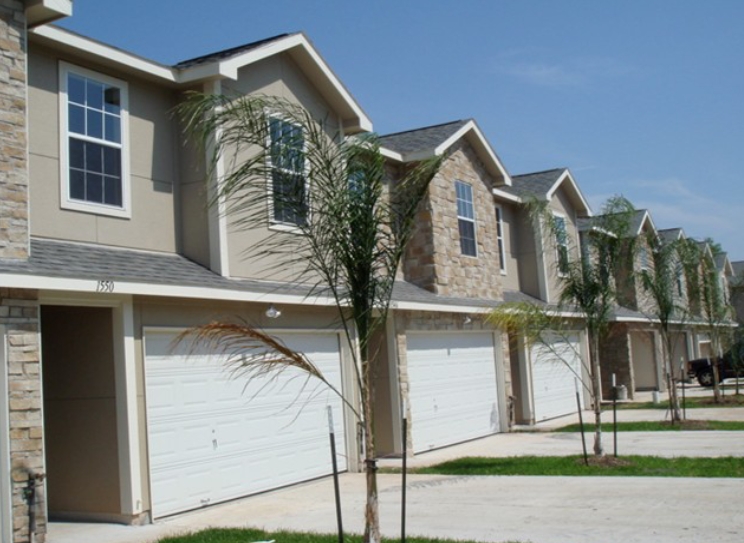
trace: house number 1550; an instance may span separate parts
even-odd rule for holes
[[[114,282],[106,280],[98,280],[96,291],[106,293],[112,293],[114,290]]]

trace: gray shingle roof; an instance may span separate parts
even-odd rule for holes
[[[430,150],[436,147],[445,141],[466,124],[470,120],[460,120],[451,122],[407,131],[380,136],[380,142],[383,147],[401,154],[406,154]]]
[[[512,186],[501,187],[501,189],[522,198],[533,196],[536,197],[544,197],[566,170],[566,168],[556,168],[544,171],[517,175],[512,176]]]
[[[676,241],[683,232],[682,228],[671,228],[667,229],[664,229],[657,231],[662,240],[666,243]]]
[[[54,240],[32,238],[31,243],[31,255],[27,261],[0,260],[0,273],[79,279],[120,281],[168,285],[239,290],[262,293],[281,292],[286,294],[309,295],[312,289],[306,285],[230,279],[223,277],[180,255],[117,248]]]
[[[734,276],[731,280],[731,286],[744,286],[744,261],[731,262],[734,273]]]
[[[178,63],[174,67],[180,69],[184,69],[210,62],[224,60],[268,44],[299,33],[284,33],[268,38],[256,41],[246,44],[216,52],[206,55],[186,60]]]

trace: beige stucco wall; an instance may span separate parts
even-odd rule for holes
[[[420,206],[417,218],[418,229],[408,247],[403,266],[406,279],[417,285],[444,296],[487,299],[502,299],[502,281],[500,271],[493,197],[491,190],[495,182],[488,174],[472,148],[462,140],[454,146],[431,183],[427,196]],[[476,229],[477,257],[461,255],[455,184],[456,179],[467,183],[472,187]]]
[[[240,70],[238,81],[223,82],[223,94],[277,96],[302,106],[312,114],[315,119],[322,123],[329,138],[336,139],[340,136],[338,125],[339,117],[322,98],[311,82],[307,79],[293,60],[285,53],[256,63]],[[286,259],[271,256],[258,258],[255,249],[271,235],[285,246],[290,246],[297,241],[296,234],[269,229],[269,212],[268,203],[265,213],[266,223],[257,226],[253,220],[248,228],[239,223],[246,216],[232,212],[228,215],[228,252],[230,275],[235,277],[276,280],[296,280],[304,266],[301,262],[291,266],[286,265]],[[312,187],[310,193],[312,199]]]
[[[121,513],[120,497],[112,318],[111,309],[56,306],[42,306],[42,358],[44,393],[45,449],[48,492],[48,505],[51,516],[66,515],[84,518],[101,514],[114,516]]]
[[[520,291],[520,269],[521,263],[519,259],[519,252],[522,244],[520,237],[521,232],[518,226],[519,216],[519,210],[515,205],[504,202],[497,202],[502,211],[502,220],[505,251],[506,273],[501,276],[502,285],[505,290]]]
[[[175,192],[176,176],[175,163],[177,128],[169,112],[175,104],[173,92],[138,79],[90,63],[32,43],[29,54],[29,141],[31,233],[37,236],[171,252],[176,251],[177,237],[175,222]],[[65,209],[60,206],[60,171],[59,82],[59,61],[65,61],[127,82],[129,97],[129,146],[131,189],[131,219],[119,218]]]

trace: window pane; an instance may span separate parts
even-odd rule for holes
[[[111,113],[118,115],[120,112],[120,105],[121,101],[120,96],[120,89],[113,87],[106,87],[104,94],[104,108],[106,112]]]
[[[104,87],[101,83],[88,79],[87,82],[87,97],[86,105],[91,108],[102,110],[103,108],[103,95]]]
[[[81,169],[85,169],[85,144],[81,141],[70,137],[69,144],[69,160],[71,168]]]
[[[460,237],[461,250],[462,254],[470,256],[476,256],[475,234],[473,222],[461,219],[458,222]]]
[[[121,141],[120,118],[112,115],[107,115],[103,118],[105,118],[105,140],[118,143]]]
[[[87,142],[85,145],[86,149],[85,164],[85,168],[88,172],[97,173],[103,173],[103,149],[101,145]]]
[[[103,147],[103,169],[104,173],[110,176],[119,177],[121,176],[121,151],[118,149],[107,147]]]
[[[85,108],[71,104],[68,106],[68,115],[69,131],[74,133],[85,134]]]
[[[89,109],[87,111],[87,135],[91,137],[102,139],[103,135],[103,113]]]
[[[67,87],[68,101],[80,104],[85,104],[85,80],[79,76],[72,74],[68,74]]]
[[[70,199],[85,200],[85,176],[84,172],[76,170],[71,170],[69,174],[70,181],[69,192]]]
[[[90,202],[103,203],[103,179],[101,175],[88,173],[86,176],[86,200]]]
[[[121,183],[120,179],[111,177],[104,177],[104,203],[109,205],[121,207],[122,203]]]

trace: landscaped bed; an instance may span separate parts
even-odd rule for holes
[[[732,391],[726,390],[722,398],[721,403],[716,403],[712,396],[695,396],[685,398],[684,404],[686,409],[703,408],[721,408],[744,407],[744,394],[737,395]],[[617,409],[663,409],[665,410],[669,408],[668,398],[657,403],[649,402],[617,402]],[[607,402],[603,402],[603,411],[611,410],[611,403]],[[680,393],[680,408],[682,408],[682,398]]]
[[[617,422],[617,431],[684,431],[709,430],[740,431],[744,430],[744,421],[689,420],[689,419],[672,424],[670,421],[643,421]],[[580,431],[580,425],[577,423],[558,428],[554,431],[561,432],[576,432]],[[612,422],[605,422],[601,427],[606,431],[611,431],[613,427]],[[584,432],[594,432],[594,424],[584,424]]]
[[[269,532],[253,529],[222,529],[214,528],[180,536],[173,536],[160,539],[158,543],[245,543],[269,541],[274,540],[278,543],[338,543],[338,534],[319,534],[299,532]],[[412,543],[456,543],[452,540],[432,538],[421,538],[407,537],[406,541]],[[362,539],[361,535],[350,535],[346,534],[344,538],[346,543],[361,543]],[[384,538],[385,543],[398,543],[399,539],[389,538]],[[457,543],[470,543],[468,542],[458,541]]]
[[[693,458],[689,457],[666,458],[651,456],[623,456],[619,459],[609,456],[598,459],[590,458],[590,466],[585,466],[583,456],[544,457],[530,456],[501,458],[485,457],[466,457],[428,467],[409,470],[409,473],[453,475],[502,475],[541,476],[640,476],[663,477],[720,477],[737,478],[744,477],[744,457]]]

